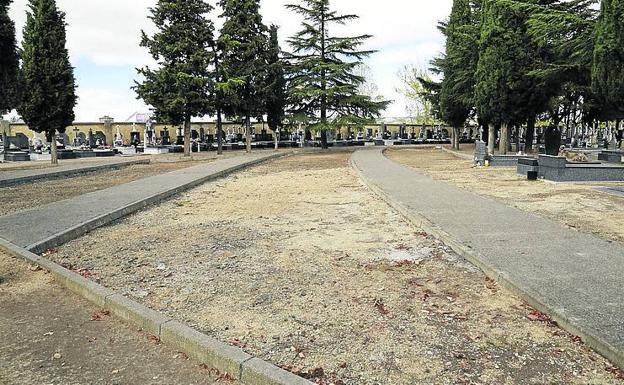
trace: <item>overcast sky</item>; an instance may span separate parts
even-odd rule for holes
[[[111,115],[118,121],[124,121],[135,112],[147,112],[147,107],[140,101],[136,100],[134,92],[130,89],[136,76],[135,68],[151,62],[145,50],[139,47],[140,29],[153,30],[147,17],[149,8],[155,4],[156,0],[57,0],[59,8],[66,13],[68,26],[68,47],[76,72],[79,100],[75,111],[77,121],[93,121],[104,115]],[[380,51],[367,61],[371,69],[373,79],[385,97],[396,102],[386,111],[385,116],[405,116],[405,106],[403,98],[394,91],[400,84],[396,74],[402,66],[409,64],[425,64],[443,49],[443,40],[436,28],[436,23],[450,13],[451,0],[388,0],[380,1],[344,0],[333,0],[331,6],[340,11],[359,14],[361,18],[340,32],[350,34],[368,33],[374,35],[367,47]],[[280,25],[280,38],[283,42],[298,29],[301,18],[284,8],[284,4],[294,2],[298,0],[262,0],[262,13],[266,24]],[[21,45],[21,33],[25,20],[26,0],[14,0],[11,9],[11,16],[17,25],[18,41]],[[282,49],[289,50],[284,42]]]

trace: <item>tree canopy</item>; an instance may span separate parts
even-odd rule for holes
[[[56,164],[56,132],[63,132],[74,121],[74,108],[77,100],[74,74],[66,47],[65,14],[57,9],[56,0],[30,0],[26,23],[24,30],[24,40],[22,46],[21,90],[22,96],[17,110],[31,130],[40,133],[46,133],[47,138],[52,144],[52,162]]]
[[[215,111],[211,94],[214,88],[214,75],[210,68],[213,64],[214,25],[206,16],[213,8],[204,0],[158,0],[156,6],[150,9],[151,14],[150,18],[158,30],[151,38],[142,32],[141,46],[146,48],[157,63],[157,69],[145,67],[137,70],[145,79],[136,83],[135,89],[139,97],[152,107],[158,120],[177,125],[184,124],[185,144],[185,155],[190,156],[190,122],[193,117],[206,115]]]
[[[386,107],[389,102],[373,100],[369,96],[358,93],[360,85],[367,80],[356,72],[364,59],[375,52],[362,47],[371,36],[366,34],[357,36],[342,37],[332,33],[331,26],[344,25],[357,19],[358,15],[350,14],[342,15],[331,9],[329,0],[302,0],[300,4],[288,4],[287,8],[303,16],[302,29],[288,40],[293,50],[289,57],[293,72],[290,77],[291,113],[305,115],[311,124],[311,128],[321,131],[323,146],[326,146],[326,130],[350,124],[360,125],[375,119]]]
[[[12,0],[0,0],[0,117],[6,113],[17,107],[18,99],[18,92],[19,88],[18,83],[19,59],[15,34],[15,25],[8,15],[8,11]]]

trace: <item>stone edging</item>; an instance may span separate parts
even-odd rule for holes
[[[38,266],[50,272],[56,280],[68,289],[98,306],[109,311],[114,315],[124,321],[140,328],[145,332],[158,338],[164,344],[186,354],[191,358],[248,385],[312,385],[313,383],[258,358],[252,356],[238,348],[228,345],[123,296],[51,261],[0,238],[0,250]]]
[[[441,148],[442,150],[443,151],[452,155],[456,157],[461,159],[474,161],[474,156],[471,156],[467,154],[457,152],[453,150],[450,150],[442,146]]]
[[[42,180],[50,180],[57,179],[68,176],[78,175],[103,170],[115,170],[135,165],[146,164],[150,164],[150,159],[141,159],[139,160],[134,160],[108,164],[86,167],[72,170],[58,171],[50,170],[49,173],[27,176],[12,178],[13,179],[0,180],[0,188],[12,186]]]
[[[471,248],[462,244],[440,227],[421,215],[413,212],[392,199],[379,187],[367,179],[352,158],[350,162],[362,182],[386,203],[397,211],[411,223],[444,242],[448,246],[455,252],[482,270],[486,276],[495,280],[505,288],[525,301],[532,307],[549,316],[571,334],[581,337],[584,343],[612,362],[620,368],[624,368],[624,353],[600,337],[578,325],[572,320],[560,309],[555,308],[544,303],[539,298],[539,294],[530,289],[523,287],[511,279],[506,272],[498,270],[497,268],[481,259]],[[385,157],[385,149],[381,151]]]
[[[26,246],[27,249],[35,253],[41,253],[49,249],[71,241],[95,229],[103,226],[138,211],[143,208],[155,204],[179,193],[198,186],[212,180],[220,178],[240,170],[272,160],[281,157],[290,155],[288,153],[278,153],[253,160],[195,180],[188,183],[154,195],[144,198],[108,213],[88,220],[68,229],[62,231],[51,236],[43,241]]]

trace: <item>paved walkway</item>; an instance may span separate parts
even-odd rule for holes
[[[200,367],[198,363],[189,360],[183,355],[155,341],[113,317],[107,316],[98,309],[84,300],[64,290],[51,280],[50,276],[42,271],[31,271],[25,262],[0,254],[0,361],[0,385],[65,384],[84,384],[101,385],[124,384],[147,385],[193,384],[197,385],[238,384],[234,382],[218,381],[217,375]]]
[[[158,202],[182,191],[196,186],[210,180],[280,155],[273,152],[269,153],[257,153],[229,158],[143,179],[40,207],[0,217],[0,237],[16,245],[37,253],[79,237],[87,232],[111,222],[147,206]]]
[[[28,169],[5,171],[0,171],[0,187],[4,187],[17,184],[30,182],[38,180],[59,178],[70,175],[82,174],[102,170],[116,169],[137,164],[146,164],[151,161],[148,159],[117,159],[113,160],[90,161],[82,163],[73,162],[68,164],[62,164],[56,167],[49,167],[37,169]]]
[[[573,230],[551,221],[502,204],[495,201],[432,179],[386,158],[380,149],[357,151],[351,160],[365,180],[399,210],[438,235],[485,270],[516,290],[533,305],[550,314],[565,327],[582,336],[588,344],[624,368],[624,246]]]

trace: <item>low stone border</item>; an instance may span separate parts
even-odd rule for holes
[[[248,354],[242,350],[219,341],[108,289],[34,253],[14,245],[0,238],[0,250],[38,266],[50,272],[56,280],[68,289],[98,306],[109,311],[117,317],[158,338],[163,343],[187,355],[195,360],[248,385],[313,385],[312,382]]]
[[[2,180],[0,180],[0,188],[12,186],[42,180],[51,180],[71,176],[94,172],[104,170],[114,170],[141,164],[150,164],[150,159],[140,159],[142,160],[137,160],[114,163],[81,168],[77,169],[60,171],[54,171],[54,168],[50,168],[50,172],[36,175],[25,176]]]
[[[450,150],[442,146],[441,147],[442,151],[443,151],[452,155],[458,158],[465,160],[469,160],[474,161],[474,155],[470,155],[454,151],[455,150]]]
[[[212,180],[220,178],[252,166],[257,165],[278,158],[290,155],[290,153],[277,153],[265,157],[253,160],[195,180],[184,185],[144,198],[108,213],[91,219],[81,223],[71,228],[59,232],[40,242],[28,245],[26,249],[38,254],[78,238],[83,235],[97,228],[104,226],[147,207],[163,201],[179,193],[193,188]]]
[[[497,281],[502,286],[524,300],[532,307],[543,313],[548,315],[564,329],[574,335],[581,337],[584,343],[612,362],[620,368],[624,368],[624,353],[600,337],[582,328],[558,309],[545,304],[539,300],[539,294],[516,283],[504,272],[500,271],[480,258],[471,248],[462,244],[437,225],[433,223],[423,216],[413,212],[407,208],[391,199],[384,191],[366,178],[362,171],[358,168],[353,159],[351,159],[351,166],[356,172],[362,182],[386,203],[397,211],[411,223],[439,239],[461,256],[482,270],[486,276]],[[385,155],[385,150],[381,152]]]

